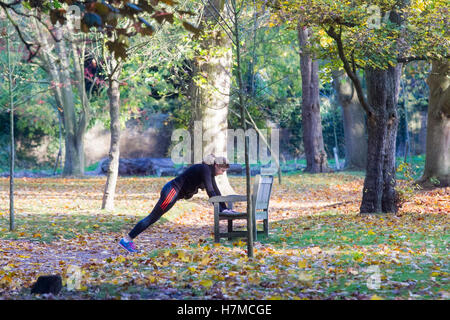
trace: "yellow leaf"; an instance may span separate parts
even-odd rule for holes
[[[370,300],[385,300],[383,298],[377,295],[373,295]]]
[[[210,262],[210,258],[209,257],[205,257],[201,260],[200,264],[202,265],[206,265]]]
[[[184,251],[178,251],[178,258],[182,260],[181,261],[185,262],[189,262],[190,261],[189,257],[187,257]]]
[[[13,281],[11,277],[6,275],[7,276],[5,276],[1,279],[0,280],[0,284],[7,284],[7,285]]]
[[[211,280],[203,280],[200,282],[200,286],[201,285],[209,289],[213,284],[213,281]]]
[[[124,262],[126,260],[124,256],[120,255],[121,256],[118,256],[115,260],[120,263]]]
[[[368,233],[368,235],[375,235],[375,233],[371,230],[369,230]]]
[[[307,261],[305,260],[300,260],[298,263],[298,267],[301,268],[305,268],[307,264]]]

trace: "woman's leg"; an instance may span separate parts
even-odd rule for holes
[[[150,214],[145,218],[138,222],[134,228],[129,232],[128,236],[132,239],[136,238],[137,236],[145,230],[151,225],[160,219],[163,214],[170,210],[175,203],[178,199],[179,190],[173,186],[171,182],[170,182],[165,185],[161,191],[161,195],[159,200]]]

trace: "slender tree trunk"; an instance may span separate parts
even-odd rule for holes
[[[231,40],[222,30],[216,22],[221,20],[219,13],[223,15],[228,15],[224,6],[224,0],[212,0],[206,2],[202,17],[201,26],[206,37],[201,43],[201,48],[209,53],[205,56],[197,56],[192,63],[193,74],[189,90],[189,95],[192,102],[193,118],[192,116],[191,131],[195,134],[200,134],[194,128],[194,121],[201,121],[202,144],[200,153],[198,148],[194,156],[194,162],[201,162],[204,156],[213,153],[217,156],[227,156],[227,132],[228,126],[227,122],[231,81],[231,69],[232,59]],[[213,31],[205,28],[211,28],[211,24],[215,26]]]
[[[246,80],[246,84],[245,87],[247,96],[254,98],[256,93],[255,82],[255,67],[257,63],[258,58],[256,54],[257,42],[256,44],[258,25],[259,27],[258,14],[258,10],[256,6],[256,0],[253,0],[253,28],[252,33],[253,31],[252,48],[251,55],[248,62],[248,68],[245,76]],[[264,12],[266,9],[261,10]],[[265,4],[262,5],[265,6]]]
[[[395,160],[396,138],[398,123],[397,104],[399,88],[399,81],[401,73],[401,65],[394,67],[390,67],[386,70],[374,69],[367,69],[366,74],[368,94],[368,103],[371,105],[374,112],[368,115],[368,154],[365,180],[363,190],[363,195],[360,211],[362,213],[397,212],[397,208],[395,187]]]
[[[120,143],[120,124],[119,117],[120,101],[119,78],[121,71],[121,63],[113,59],[111,69],[116,71],[110,76],[108,93],[110,112],[110,124],[111,139],[109,157],[110,160],[107,173],[107,179],[105,187],[102,205],[102,209],[110,210],[110,211],[114,210],[114,199],[118,175],[120,151],[119,147]]]
[[[239,101],[241,120],[241,125],[245,133],[245,131],[247,126],[246,121],[244,99],[244,86],[242,74],[241,53],[240,41],[241,41],[239,30],[239,14],[237,10],[236,0],[232,0],[232,3],[234,19],[233,23],[234,27],[233,33],[236,46],[237,77],[239,93]],[[254,234],[252,200],[251,182],[249,160],[249,137],[245,136],[245,151],[246,185],[247,207],[247,230],[248,234],[247,239],[247,253],[248,257],[254,257],[254,251],[253,240]]]
[[[411,140],[408,127],[409,121],[408,112],[405,100],[404,100],[402,104],[404,114],[405,132],[405,142],[404,140],[405,145],[404,152],[404,162],[406,163],[408,160],[408,156],[410,155],[411,151]]]
[[[15,154],[15,150],[14,127],[14,108],[13,89],[12,68],[11,64],[10,39],[9,33],[6,38],[7,47],[8,79],[8,92],[9,96],[10,116],[10,193],[9,197],[10,201],[10,231],[15,230],[15,221],[14,198],[14,176]],[[6,32],[8,33],[8,27]]]
[[[450,59],[440,61],[434,60],[432,63],[432,69],[427,81],[430,91],[427,123],[426,146],[426,156],[424,172],[419,182],[425,187],[445,187],[450,185]]]
[[[62,155],[62,121],[61,114],[59,111],[57,105],[55,108],[58,118],[59,128],[59,147],[57,157],[55,163],[54,169],[53,171],[53,175],[55,175]]]
[[[302,82],[302,119],[303,139],[307,165],[305,171],[311,173],[330,172],[327,162],[327,156],[324,147],[320,111],[319,88],[318,65],[318,61],[314,59],[308,48],[309,42],[310,30],[302,27],[298,25],[298,38],[301,50],[300,55],[300,63]]]
[[[341,77],[336,73],[333,74],[333,84],[340,104],[342,108],[344,126],[345,146],[345,169],[350,170],[365,170],[367,161],[367,142],[365,113],[359,101],[353,84],[347,80],[343,81]]]

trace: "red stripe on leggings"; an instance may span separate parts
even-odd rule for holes
[[[165,209],[165,207],[169,204],[173,197],[175,193],[175,189],[172,188],[164,202],[161,204],[161,208],[164,209]]]
[[[168,200],[170,195],[173,193],[174,189],[172,188],[166,197],[166,198],[162,204],[161,203],[161,208],[166,204]]]
[[[176,190],[173,189],[169,194],[167,199],[165,200],[169,200],[165,203],[164,203],[162,207],[161,207],[163,210],[169,205],[176,193]]]

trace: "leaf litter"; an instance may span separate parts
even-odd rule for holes
[[[131,256],[117,246],[118,240],[152,209],[167,178],[119,178],[115,212],[103,212],[100,208],[104,180],[99,178],[81,179],[17,179],[16,197],[17,231],[8,231],[8,179],[0,179],[0,299],[40,299],[29,294],[29,288],[39,275],[60,273],[63,277],[65,286],[56,299],[374,299],[449,299],[448,240],[448,215],[450,211],[450,188],[416,192],[412,198],[405,202],[398,214],[358,215],[363,180],[359,177],[340,174],[304,175],[285,177],[282,186],[275,182],[270,205],[270,235],[255,242],[254,258],[247,258],[247,243],[244,239],[224,240],[219,244],[213,243],[213,215],[206,194],[200,193],[188,201],[181,200],[162,219],[139,236],[136,242],[141,252]],[[73,291],[67,285],[71,265],[80,269],[79,286]],[[235,190],[244,195],[243,178],[229,178]],[[375,280],[375,288],[368,282]]]

